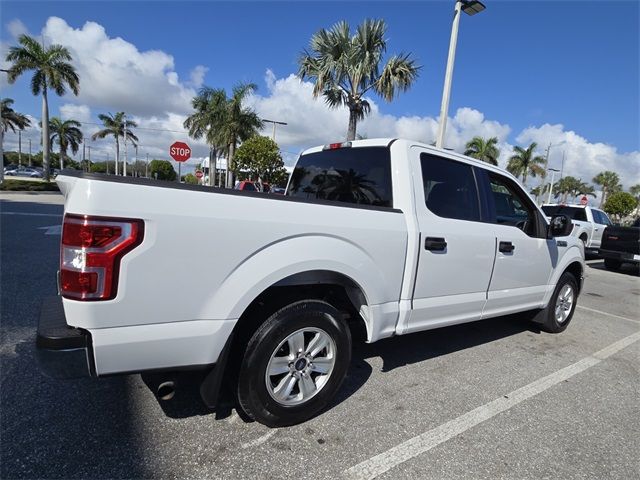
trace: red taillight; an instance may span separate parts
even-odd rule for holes
[[[65,215],[62,234],[60,280],[62,297],[79,300],[107,300],[116,297],[120,262],[123,256],[142,242],[144,231],[144,221],[136,219],[124,219],[89,216]]]

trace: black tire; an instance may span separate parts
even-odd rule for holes
[[[291,304],[279,310],[266,320],[254,334],[249,341],[245,351],[240,370],[237,388],[237,395],[240,406],[249,417],[269,427],[280,427],[293,425],[306,421],[320,412],[333,397],[340,387],[346,375],[351,359],[351,337],[349,329],[336,309],[326,302],[315,300],[306,300]],[[292,334],[304,328],[319,329],[330,337],[335,346],[334,363],[326,381],[312,397],[296,405],[286,405],[276,401],[267,388],[266,370],[272,356],[280,344]]]
[[[604,261],[605,268],[609,270],[619,270],[621,266],[621,261],[613,259],[607,258],[605,258]]]
[[[539,312],[534,321],[540,324],[540,328],[545,331],[551,333],[559,333],[565,330],[568,326],[573,316],[577,302],[578,292],[578,284],[574,275],[569,272],[564,272],[558,282],[547,307]],[[559,296],[566,284],[571,288],[572,301],[568,315],[563,321],[559,321],[556,317],[556,308]]]

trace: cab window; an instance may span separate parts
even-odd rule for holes
[[[515,183],[508,179],[492,172],[487,172],[489,183],[488,199],[491,222],[520,229],[529,236],[536,237],[538,232],[537,231],[536,210],[531,201],[521,190]]]

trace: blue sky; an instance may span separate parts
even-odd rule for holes
[[[486,0],[487,10],[474,17],[462,15],[449,116],[464,107],[480,112],[485,120],[509,127],[502,131],[501,143],[512,145],[538,138],[534,133],[522,134],[528,128],[541,129],[545,124],[562,126],[562,133],[572,132],[590,144],[602,143],[616,148],[616,155],[640,150],[639,126],[639,1],[498,1]],[[273,94],[265,78],[266,69],[273,71],[273,78],[283,80],[296,71],[296,58],[314,32],[344,18],[354,27],[366,17],[384,18],[388,25],[388,53],[412,52],[424,69],[413,88],[389,104],[375,98],[380,116],[438,118],[452,13],[453,1],[371,2],[15,2],[4,2],[2,10],[2,37],[4,45],[13,44],[16,19],[32,34],[39,34],[51,16],[60,17],[70,28],[78,30],[89,20],[101,25],[109,39],[120,37],[141,52],[157,49],[172,57],[174,63],[168,70],[175,71],[187,88],[190,74],[198,64],[207,68],[203,84],[229,88],[238,81],[256,81],[263,100]],[[26,79],[4,90],[3,95],[16,99],[15,107],[38,118],[40,105],[27,91]],[[121,109],[105,99],[53,99],[52,114],[60,104],[88,104],[93,119],[99,111]],[[150,115],[142,106],[139,113],[134,106],[132,114]],[[289,144],[299,146],[299,138]]]

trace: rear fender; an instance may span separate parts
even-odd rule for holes
[[[392,322],[393,313],[388,309],[372,308],[385,303],[397,301],[399,297],[399,285],[390,285],[388,280],[370,256],[363,249],[344,239],[332,236],[319,234],[290,237],[269,245],[248,257],[226,277],[219,288],[204,305],[203,318],[217,318],[238,319],[255,298],[270,287],[291,276],[310,271],[329,271],[341,274],[349,278],[360,287],[366,299],[367,309],[365,321],[369,331],[379,331],[381,326],[375,325],[381,321],[379,312],[385,310],[385,323]]]

